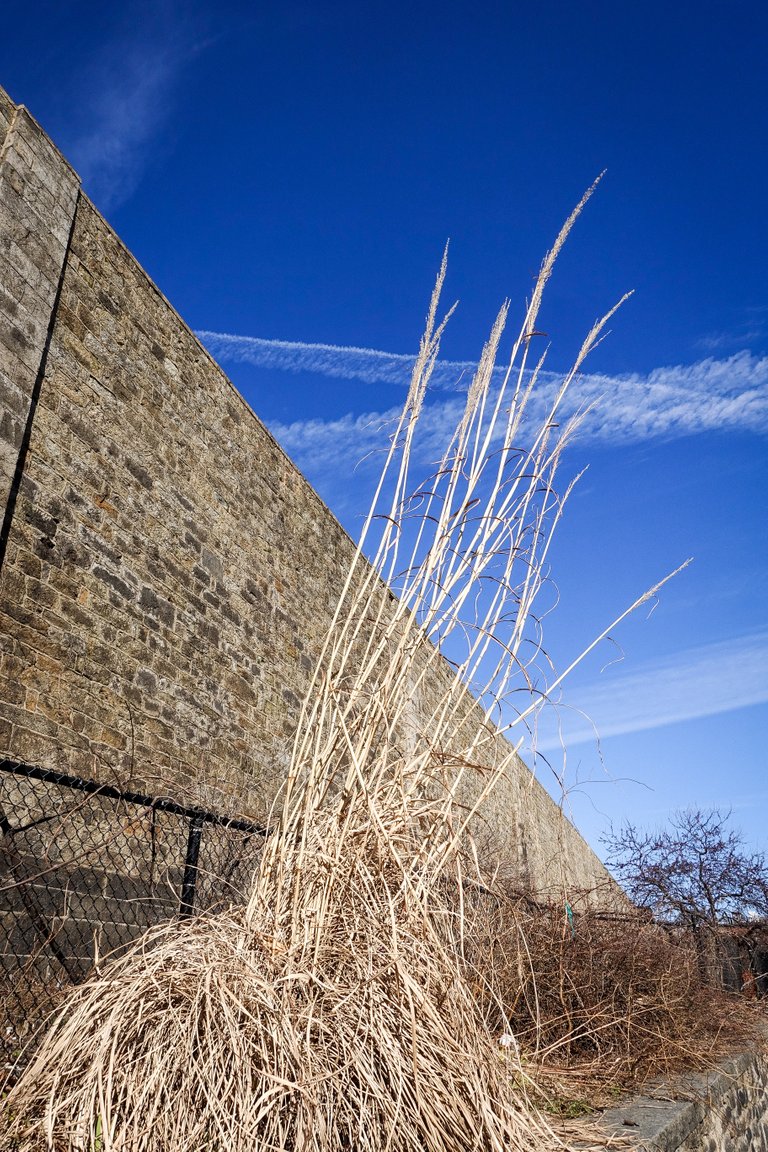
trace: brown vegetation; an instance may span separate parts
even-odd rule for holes
[[[436,316],[444,265],[433,297],[407,403],[395,433],[364,541],[398,598],[382,597],[378,579],[357,554],[305,704],[288,776],[246,909],[158,929],[66,1000],[7,1102],[5,1147],[76,1152],[435,1152],[545,1150],[554,1139],[532,1104],[525,1061],[589,1051],[589,1059],[618,1061],[629,1022],[648,1023],[637,989],[642,957],[607,956],[619,974],[601,985],[596,943],[583,949],[578,933],[543,963],[563,925],[537,939],[538,920],[482,920],[472,895],[487,883],[473,837],[477,817],[517,754],[492,731],[492,717],[509,730],[531,718],[540,701],[532,675],[541,640],[533,606],[547,578],[546,557],[564,502],[553,486],[563,450],[579,420],[559,420],[563,397],[605,321],[594,326],[542,423],[525,414],[543,362],[528,363],[542,291],[580,204],[547,256],[500,386],[493,372],[508,313],[502,308],[480,359],[464,413],[431,480],[412,490],[409,475],[412,441],[443,329]],[[443,649],[459,671],[423,714],[414,708],[421,680]],[[672,976],[653,987],[673,1002],[681,992]],[[498,1042],[508,1027],[519,1032],[520,1053]],[[466,708],[467,685],[479,700],[479,717]]]
[[[644,912],[609,913],[572,896],[573,904],[541,905],[512,891],[498,892],[481,900],[474,935],[479,976],[475,991],[484,998],[490,1029],[513,1036],[545,1107],[557,1111],[599,1106],[620,1091],[636,1088],[650,1077],[679,1070],[710,1067],[727,1052],[759,1041],[760,1007],[723,990],[718,965],[710,965],[709,982],[703,982],[698,939],[689,932],[660,925]]]

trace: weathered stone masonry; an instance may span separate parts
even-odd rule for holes
[[[709,1072],[676,1077],[654,1085],[650,1095],[628,1098],[598,1117],[598,1126],[606,1133],[606,1145],[589,1138],[589,1148],[619,1146],[643,1152],[768,1152],[768,1062],[765,1055],[752,1052],[730,1057]]]
[[[24,108],[16,108],[0,90],[0,312],[4,320],[0,329],[0,508],[7,509],[45,349],[48,330],[70,234],[78,192],[78,180]]]
[[[263,817],[283,775],[301,697],[354,550],[351,540],[81,191],[75,174],[27,113],[0,91],[0,511],[6,510],[0,589],[0,755]],[[584,888],[606,879],[602,866],[521,763],[495,816],[510,859],[539,889],[560,880]]]

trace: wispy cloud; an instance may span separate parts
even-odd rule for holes
[[[85,58],[71,100],[74,114],[70,122],[70,136],[65,145],[68,157],[82,179],[84,188],[101,210],[108,212],[127,200],[137,187],[151,153],[151,145],[162,130],[173,107],[174,88],[182,67],[197,50],[184,20],[169,5],[159,4],[154,10],[146,10],[139,30],[116,30],[91,59]]]
[[[758,328],[742,328],[736,333],[727,330],[710,332],[696,340],[697,349],[709,354],[722,353],[727,350],[752,344],[763,336],[762,330]]]
[[[723,713],[768,702],[768,632],[760,631],[750,635],[685,650],[660,660],[644,664],[633,672],[622,673],[613,665],[600,680],[582,686],[572,685],[567,689],[568,708],[558,708],[558,717],[565,747],[596,740],[596,734],[603,738],[658,728],[667,725]],[[537,745],[540,751],[560,748],[560,737],[552,735],[553,717],[547,718],[545,709]]]
[[[581,438],[614,444],[688,435],[714,430],[768,432],[768,357],[758,357],[744,351],[724,359],[706,358],[693,364],[662,367],[651,372],[616,375],[585,373],[578,379],[561,414],[563,418],[577,409],[590,408],[581,428]],[[215,357],[224,363],[244,362],[273,371],[316,373],[338,379],[356,379],[367,385],[388,384],[407,385],[414,357],[372,349],[270,340],[204,331],[197,333]],[[314,480],[328,459],[337,466],[342,455],[351,465],[382,444],[381,428],[395,416],[395,410],[346,415],[338,419],[273,423],[272,431],[296,461]],[[475,366],[471,362],[439,361],[432,379],[433,394],[423,417],[422,442],[425,451],[459,418],[462,402],[457,395],[440,396],[440,392],[458,393],[464,390]],[[532,403],[531,417],[535,420],[545,415],[562,377],[545,371]]]
[[[727,350],[755,347],[759,341],[763,343],[768,332],[768,306],[761,304],[746,306],[737,318],[725,328],[703,334],[696,342],[698,348],[708,354],[723,353]]]
[[[270,422],[270,429],[283,448],[315,484],[328,469],[337,478],[343,469],[349,473],[360,465],[365,472],[367,461],[374,465],[378,457],[388,447],[387,430],[395,424],[401,408],[396,407],[385,411],[347,415],[335,420],[309,420],[290,423]],[[438,460],[465,406],[459,398],[451,398],[440,403],[424,406],[420,420],[417,456],[420,461]]]

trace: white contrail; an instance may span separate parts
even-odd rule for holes
[[[580,435],[599,440],[640,440],[663,436],[689,435],[710,430],[748,430],[759,433],[768,432],[768,357],[757,357],[745,351],[724,359],[707,358],[690,365],[660,367],[646,374],[634,373],[611,376],[591,373],[581,375],[571,391],[570,405],[562,414],[594,403]],[[364,348],[272,340],[204,331],[196,333],[216,358],[223,362],[244,362],[272,370],[316,373],[341,379],[356,379],[367,384],[408,384],[415,357]],[[431,380],[434,390],[463,391],[476,365],[467,361],[438,361]],[[280,430],[297,446],[305,426],[308,438],[317,441],[325,422],[284,424]],[[538,400],[543,412],[561,378],[557,373],[543,372]],[[326,425],[329,436],[342,431],[337,420]],[[344,417],[340,423],[354,422],[360,428],[360,418]]]
[[[355,379],[370,384],[384,383],[407,386],[416,359],[415,355],[389,353],[368,348],[265,339],[199,330],[196,335],[218,361],[249,363],[259,367],[296,373],[312,372],[340,379]],[[441,361],[436,367],[432,382],[434,386],[449,389],[461,387],[461,380],[471,376],[475,366],[472,362]]]

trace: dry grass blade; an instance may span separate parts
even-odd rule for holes
[[[405,410],[393,437],[377,496],[303,708],[289,774],[248,906],[238,913],[158,930],[68,999],[8,1101],[7,1147],[75,1152],[251,1152],[255,1148],[286,1152],[459,1152],[549,1148],[554,1138],[529,1107],[520,1063],[500,1057],[483,1001],[467,978],[463,886],[477,859],[471,838],[472,821],[515,755],[487,723],[492,714],[507,727],[510,688],[528,685],[524,649],[543,582],[548,548],[564,504],[554,487],[562,452],[577,422],[557,426],[564,395],[602,327],[596,324],[541,424],[532,421],[527,408],[543,362],[528,364],[541,293],[579,205],[546,259],[499,388],[493,372],[508,313],[502,308],[480,361],[464,413],[431,480],[411,493],[410,472],[417,423],[445,323],[437,318],[445,261],[441,267]],[[459,675],[448,676],[440,652],[452,659]],[[363,547],[375,552],[375,567],[363,562]],[[426,681],[444,686],[427,701]]]

